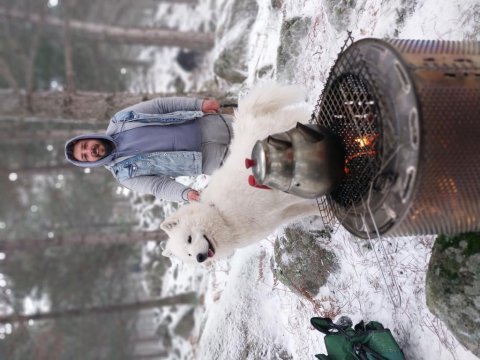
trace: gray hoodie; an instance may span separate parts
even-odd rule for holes
[[[65,148],[65,154],[68,161],[77,166],[84,167],[95,167],[104,166],[110,170],[119,183],[139,193],[149,193],[164,199],[174,201],[185,201],[189,188],[175,181],[174,177],[182,175],[193,176],[203,173],[210,173],[221,164],[226,153],[231,136],[231,118],[226,115],[211,115],[205,116],[200,112],[202,101],[194,98],[158,98],[129,107],[115,114],[110,121],[106,134],[88,134],[77,136],[67,141]],[[75,159],[72,153],[73,145],[80,139],[101,139],[110,143],[113,150],[106,157],[94,162],[82,162]]]

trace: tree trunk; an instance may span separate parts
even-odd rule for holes
[[[19,144],[31,143],[33,138],[37,142],[45,142],[46,144],[67,139],[80,134],[101,132],[105,131],[106,124],[95,120],[82,120],[54,118],[49,118],[48,121],[44,118],[33,117],[14,115],[0,115],[0,143]],[[0,171],[6,168],[6,166],[0,166]],[[1,102],[1,93],[0,95],[0,104]]]
[[[41,8],[41,12],[38,16],[37,26],[34,31],[28,54],[25,60],[25,75],[26,93],[25,100],[26,108],[30,111],[32,111],[32,103],[31,105],[32,94],[34,90],[34,66],[37,53],[39,45],[39,42],[44,30],[45,20],[45,3]]]
[[[0,142],[5,143],[16,144],[32,142],[32,138],[37,143],[42,141],[47,142],[51,142],[65,140],[73,137],[79,135],[87,133],[92,133],[96,131],[88,130],[33,130],[28,132],[18,132],[7,130],[0,134]],[[27,171],[31,169],[33,170],[35,168],[26,168]],[[104,128],[99,131],[103,131],[106,129]]]
[[[153,308],[184,304],[197,304],[197,298],[196,293],[190,292],[168,297],[151,300],[141,301],[132,303],[118,304],[85,308],[81,308],[47,312],[48,313],[38,313],[29,315],[19,314],[14,314],[0,317],[0,324],[4,324],[16,322],[26,322],[30,320],[52,320],[99,314],[108,314],[127,311],[136,311]]]
[[[149,241],[162,241],[167,239],[167,235],[162,231],[154,231],[146,232],[138,231],[138,232],[115,234],[98,234],[100,233],[81,235],[76,234],[68,235],[59,235],[52,238],[34,239],[19,239],[7,241],[0,241],[0,252],[26,251],[33,249],[44,248],[56,246],[74,245],[76,246],[81,245],[114,244],[128,244],[139,243]]]
[[[105,122],[109,120],[112,115],[123,108],[158,96],[158,94],[147,95],[143,94],[117,93],[79,92],[71,94],[69,104],[64,101],[65,96],[64,92],[52,91],[36,92],[32,94],[32,103],[33,113],[36,118],[59,119],[57,118],[70,119],[74,119],[93,120]],[[16,99],[14,94],[3,93],[0,99],[0,111],[5,115],[13,114],[18,115],[22,110],[22,104]]]
[[[20,89],[18,83],[15,78],[7,62],[1,57],[0,58],[0,73],[7,82],[13,91],[16,96],[19,96]]]
[[[14,128],[20,131],[40,127],[45,129],[45,118],[41,117],[21,115],[21,112],[14,112],[10,115],[5,115],[7,108],[0,108],[0,128],[5,132],[5,127]],[[104,130],[103,126],[95,119],[86,119],[64,118],[54,117],[56,118],[49,118],[48,125],[51,128],[55,128],[60,127],[65,128],[65,124],[69,126],[67,127],[72,130],[82,130],[86,127],[92,127],[98,130]],[[2,103],[2,99],[12,97],[10,91],[3,91],[0,88],[0,106]],[[9,109],[18,109],[18,101],[16,104],[10,103]],[[1,128],[5,123],[8,126]],[[7,99],[8,103],[11,99]]]
[[[140,337],[134,338],[133,337],[132,342],[136,344],[151,343],[158,343],[159,341],[159,336],[155,335],[151,335],[146,337]]]
[[[155,359],[166,358],[169,354],[170,353],[165,350],[162,350],[155,353],[147,354],[145,354],[133,355],[133,359],[136,360],[142,360]]]
[[[75,173],[79,173],[84,170],[80,168],[73,166],[68,163],[67,164],[46,166],[22,167],[14,167],[8,168],[4,167],[0,167],[0,173],[8,174],[14,172],[24,176],[43,175],[49,175],[63,173],[68,172]],[[0,138],[0,141],[4,142],[4,139]],[[62,138],[66,139],[67,137]]]
[[[76,90],[74,71],[73,60],[73,52],[71,39],[70,28],[70,0],[63,0],[64,8],[63,38],[64,51],[65,65],[66,87],[65,101],[68,102],[70,101],[70,97]]]
[[[211,49],[214,44],[214,35],[211,33],[202,33],[195,31],[183,32],[172,30],[149,28],[124,28],[118,27],[71,20],[70,25],[70,30],[78,35],[100,40],[105,41],[109,41],[117,43],[128,44],[158,46],[168,46],[186,48],[194,50],[205,51]],[[5,16],[12,19],[34,23],[40,22],[40,16],[37,14],[28,14],[15,10],[10,11],[4,8],[0,8],[0,16]],[[45,18],[45,24],[52,27],[60,28],[64,28],[64,22],[57,18],[49,16]]]
[[[166,3],[179,4],[183,3],[184,4],[198,4],[198,0],[161,0],[160,2]]]
[[[135,59],[121,59],[117,60],[112,60],[120,66],[128,68],[137,68],[146,69],[152,66],[152,61],[147,60]]]
[[[71,95],[71,101],[68,105],[64,103],[64,92],[47,91],[45,92],[33,92],[32,97],[33,116],[36,118],[57,119],[82,119],[86,121],[94,120],[106,122],[118,111],[128,106],[160,96],[194,96],[200,98],[210,97],[211,96],[222,102],[222,96],[219,94],[206,93],[186,94],[143,94],[121,93],[78,92]],[[17,116],[22,114],[22,105],[16,95],[12,92],[4,91],[0,91],[0,112],[4,115],[12,115]]]

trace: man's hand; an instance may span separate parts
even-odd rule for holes
[[[188,190],[187,197],[188,201],[198,201],[200,198],[200,193],[198,191],[194,190],[190,190],[189,192]]]
[[[205,113],[217,113],[219,109],[220,105],[218,101],[214,99],[205,99],[202,104],[202,111]]]

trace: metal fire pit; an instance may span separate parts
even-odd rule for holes
[[[341,53],[332,70],[312,116],[312,121],[329,129],[340,138],[345,149],[345,177],[327,197],[321,212],[326,220],[334,216],[348,231],[359,237],[366,238],[381,235],[447,234],[480,230],[480,43],[472,42],[364,39],[354,43]]]

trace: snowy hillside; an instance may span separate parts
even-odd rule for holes
[[[219,261],[209,268],[194,268],[176,263],[167,272],[163,286],[164,295],[190,290],[203,294],[205,300],[195,311],[195,327],[193,335],[189,339],[175,338],[172,359],[313,359],[315,354],[325,352],[322,335],[310,326],[309,319],[313,316],[350,316],[355,323],[361,320],[377,320],[389,327],[409,359],[455,359],[468,360],[477,358],[462,347],[440,321],[430,313],[425,304],[425,276],[434,237],[403,238],[387,239],[370,243],[358,240],[341,228],[328,241],[319,239],[319,243],[335,254],[339,267],[315,296],[310,298],[298,295],[279,281],[275,274],[274,243],[277,236],[282,236],[283,228],[260,243],[238,251],[229,260]],[[341,0],[258,0],[258,10],[254,23],[242,36],[248,36],[248,59],[245,82],[233,86],[221,81],[219,85],[222,91],[236,90],[242,93],[259,81],[259,69],[266,69],[266,76],[305,86],[309,91],[309,103],[313,106],[322,89],[330,68],[346,38],[348,28],[356,40],[365,37],[388,37],[453,40],[472,39],[480,40],[480,3],[476,0]],[[277,70],[277,51],[282,23],[295,17],[308,18],[307,34],[298,45],[302,50],[289,69]],[[232,0],[217,1],[203,1],[198,9],[200,22],[212,15],[218,22],[230,15]],[[306,220],[296,225],[306,230],[321,230],[323,226],[319,218]],[[159,62],[155,69],[156,90],[162,89],[167,81]],[[212,67],[215,57],[223,50],[218,46],[205,60],[204,67]],[[321,259],[316,269],[312,267],[311,272],[322,272]],[[194,86],[201,87],[202,78],[195,78]],[[381,245],[385,246],[388,262],[382,255]],[[203,178],[199,187],[207,181]],[[389,285],[394,281],[398,286]]]

